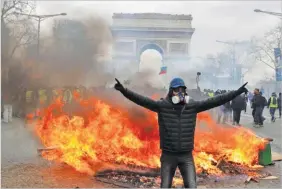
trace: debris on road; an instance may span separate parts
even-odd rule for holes
[[[45,153],[46,151],[46,153],[57,150],[59,148],[56,146],[52,146],[50,147],[42,148],[38,148],[37,151],[38,155],[41,156],[42,156],[42,153]]]
[[[250,166],[250,170],[261,170],[265,167],[264,166],[260,165],[255,165],[251,167]]]
[[[278,179],[278,177],[274,176],[267,176],[269,177],[260,178],[264,180],[269,180]]]
[[[252,181],[257,182],[258,184],[259,181],[253,177],[251,176],[249,176],[245,182],[246,184],[251,182]]]
[[[159,171],[146,171],[142,172],[133,170],[107,170],[97,173],[95,176],[98,181],[126,188],[130,187],[147,188],[156,188],[160,187],[160,175]],[[242,180],[241,184],[242,183],[248,184],[252,181],[259,184],[259,180],[264,178],[269,179],[275,179],[275,177],[270,177],[272,174],[263,170],[264,166],[257,165],[247,170],[243,167],[234,163],[222,160],[216,165],[223,173],[218,178],[224,182],[224,179],[228,179],[232,178],[236,179],[239,176],[245,176],[249,175],[246,180]],[[207,183],[214,179],[214,175],[199,173],[197,176],[197,183],[202,185]],[[173,180],[173,187],[178,188],[183,186],[183,183],[181,175],[179,171],[177,171]],[[219,182],[218,180],[214,182]]]

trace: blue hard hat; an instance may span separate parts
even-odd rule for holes
[[[179,78],[175,78],[171,80],[170,85],[169,87],[172,88],[182,87],[186,88],[185,84],[183,80],[184,79]]]

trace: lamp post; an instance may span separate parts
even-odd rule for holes
[[[282,18],[282,13],[273,12],[269,11],[263,11],[259,9],[254,9],[254,12],[261,13],[263,13],[271,15],[277,16]],[[282,10],[282,5],[281,8]]]
[[[198,91],[199,89],[200,91],[199,84],[201,72],[197,72],[196,81]]]
[[[267,14],[278,17],[281,19],[280,30],[282,36],[282,0],[281,2],[281,13],[268,11],[264,11],[259,9],[255,9],[254,12],[258,13],[262,13]],[[278,60],[277,65],[276,63],[274,70],[275,68],[275,74],[276,72],[275,76],[277,73],[281,75],[282,74],[280,70],[282,65],[280,64],[282,64],[281,61],[281,55],[279,60],[278,58]],[[280,46],[280,52],[282,49],[282,43],[280,39],[278,46],[279,48]],[[279,89],[277,78],[276,79],[276,90]]]
[[[254,9],[254,12],[259,13],[269,14],[270,15],[279,17],[281,20],[281,26],[280,24],[281,33],[282,35],[282,13],[275,12],[268,11],[264,11],[259,9]],[[280,49],[282,49],[282,44],[280,41]],[[282,1],[281,3],[281,12],[282,12]]]
[[[48,18],[59,16],[65,16],[68,14],[66,13],[52,14],[46,15],[42,15],[26,14],[22,13],[14,12],[16,14],[23,15],[34,18],[37,22],[38,23],[37,26],[37,58],[39,58],[40,52],[40,36],[41,22]]]

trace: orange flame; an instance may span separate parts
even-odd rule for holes
[[[81,108],[79,116],[68,117],[64,110],[64,104],[61,99],[57,99],[47,108],[40,112],[42,119],[37,122],[36,127],[36,132],[45,147],[55,147],[55,150],[43,151],[42,156],[47,159],[63,162],[75,168],[77,171],[87,173],[92,175],[99,170],[105,168],[105,163],[114,163],[147,167],[154,168],[160,168],[160,163],[159,134],[158,130],[157,115],[154,113],[140,108],[142,112],[136,116],[134,112],[129,112],[126,108],[116,107],[104,102],[94,97],[87,99],[82,99],[76,94],[77,105]],[[208,112],[198,113],[195,140],[194,159],[196,166],[197,172],[204,170],[212,174],[219,174],[222,172],[213,164],[223,157],[230,161],[238,163],[246,166],[250,166],[256,164],[258,160],[258,151],[264,148],[265,144],[264,140],[256,137],[251,131],[245,128],[236,128],[225,126],[217,125]]]

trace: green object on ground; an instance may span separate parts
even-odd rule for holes
[[[268,145],[267,143],[265,149],[260,151],[259,154],[259,164],[264,166],[272,164],[272,159],[271,146],[269,142]]]

